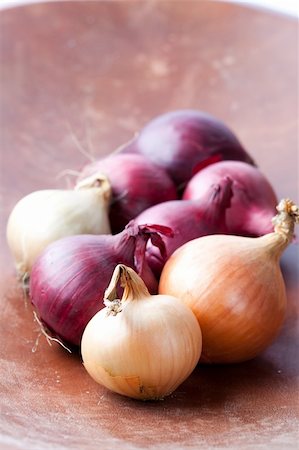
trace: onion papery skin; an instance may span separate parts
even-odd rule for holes
[[[273,231],[273,226],[271,221],[275,213],[278,200],[273,188],[268,180],[262,172],[257,168],[246,163],[238,161],[224,161],[210,165],[193,176],[187,185],[183,195],[183,200],[199,200],[205,196],[207,191],[211,185],[219,182],[224,176],[228,176],[232,181],[232,194],[231,205],[226,211],[226,223],[229,234],[235,234],[255,237],[264,235]]]
[[[207,363],[236,363],[252,359],[266,349],[273,341],[279,332],[285,316],[286,306],[286,294],[285,285],[279,266],[279,254],[274,247],[276,238],[275,232],[265,236],[256,238],[222,235],[207,236],[187,243],[176,251],[166,263],[162,272],[159,287],[160,294],[175,295],[191,308],[198,320],[202,331],[203,345],[201,361]]]
[[[143,212],[135,219],[136,223],[157,223],[171,228],[173,232],[173,236],[161,236],[165,245],[166,253],[164,257],[152,243],[148,241],[146,252],[146,258],[149,265],[159,280],[161,272],[166,261],[173,253],[175,250],[187,242],[193,239],[210,234],[223,233],[227,232],[226,219],[226,211],[230,205],[232,193],[231,188],[231,181],[228,177],[224,177],[216,184],[210,186],[204,197],[198,200],[190,201],[179,200],[166,202],[152,207]]]
[[[111,234],[108,212],[110,193],[110,186],[108,191],[98,187],[96,188],[83,188],[79,190],[62,190],[54,189],[35,191],[22,198],[14,207],[8,219],[6,234],[9,247],[15,263],[18,274],[22,278],[29,275],[35,261],[45,248],[52,242],[70,235],[89,234]]]
[[[167,296],[155,296],[147,300],[141,299],[126,305],[123,311],[115,317],[106,315],[105,309],[101,311],[88,323],[82,338],[81,350],[85,368],[95,380],[113,392],[133,398],[145,400],[157,400],[171,394],[191,373],[197,364],[201,353],[201,332],[195,317],[188,314],[190,310],[181,308],[182,304],[176,299],[172,299]],[[118,346],[117,356],[114,352]],[[179,336],[175,335],[179,332]]]
[[[151,206],[162,202],[176,199],[177,195],[175,185],[168,175],[162,168],[155,165],[149,160],[141,155],[115,153],[105,158],[93,162],[83,167],[78,179],[79,181],[96,173],[101,173],[107,176],[111,185],[112,191],[112,196],[109,214],[110,223],[113,234],[117,233],[124,229],[128,222],[144,210]]]
[[[41,322],[53,337],[57,338],[69,346],[79,346],[84,328],[93,315],[103,308],[103,295],[116,265],[120,263],[125,264],[138,272],[151,292],[156,294],[158,285],[156,279],[144,258],[147,239],[158,236],[153,230],[145,226],[138,226],[131,221],[124,231],[116,235],[103,235],[99,236],[85,235],[68,237],[57,241],[48,246],[34,264],[31,273],[29,291],[31,301]]]
[[[166,171],[180,190],[194,174],[209,164],[224,160],[240,160],[254,165],[253,160],[243,147],[233,132],[221,121],[215,117],[202,111],[192,110],[177,110],[160,115],[152,120],[139,132],[134,139],[120,149],[121,153],[135,153],[143,155]]]

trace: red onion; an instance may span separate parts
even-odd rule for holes
[[[145,259],[146,242],[150,239],[154,245],[158,247],[161,254],[165,254],[164,244],[159,233],[171,234],[171,229],[164,227],[156,226],[138,225],[132,220],[123,231],[117,235],[79,235],[61,239],[49,245],[37,260],[33,266],[30,279],[30,297],[41,322],[53,336],[68,344],[78,346],[85,327],[88,322],[103,306],[102,300],[104,292],[108,285],[114,269],[117,264],[125,264],[132,268],[141,276],[151,293],[157,293],[157,282]]]
[[[162,236],[166,250],[166,255],[159,254],[149,241],[147,245],[146,256],[149,265],[158,279],[166,261],[174,251],[188,241],[206,235],[218,233],[226,233],[227,231],[225,220],[225,211],[229,207],[232,193],[231,188],[232,183],[229,177],[225,177],[216,184],[211,186],[204,197],[199,200],[193,201],[189,201],[179,200],[166,202],[153,206],[142,213],[135,219],[137,223],[158,223],[162,225],[170,227],[174,233],[174,237]]]
[[[172,181],[164,170],[151,162],[141,155],[115,153],[110,156],[86,165],[82,170],[78,180],[81,180],[96,173],[100,173],[107,176],[112,188],[112,199],[109,216],[112,233],[117,233],[124,229],[128,222],[144,210],[151,206],[164,201],[173,200],[177,198],[176,189]]]
[[[150,160],[165,170],[179,188],[183,185],[198,171],[209,164],[224,160],[240,160],[254,165],[253,160],[243,147],[232,131],[222,122],[216,118],[204,112],[193,110],[178,110],[161,115],[149,122],[131,142],[121,148],[119,152],[143,154]]]
[[[232,189],[233,195],[230,208],[226,209],[226,223],[229,234],[235,234],[247,236],[260,236],[273,231],[272,218],[276,213],[277,198],[270,183],[259,169],[242,162],[236,161],[223,161],[207,167],[192,178],[188,184],[183,195],[184,200],[199,200],[204,198],[211,185],[216,183],[225,176],[229,176],[232,181]]]

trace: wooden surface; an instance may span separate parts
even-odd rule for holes
[[[42,336],[33,353],[39,331],[29,304],[25,303],[14,275],[13,264],[5,242],[5,225],[9,212],[17,200],[31,191],[43,188],[68,186],[73,178],[62,174],[65,169],[77,170],[91,157],[107,154],[128,139],[150,118],[165,111],[186,107],[206,110],[219,117],[231,126],[272,183],[279,197],[287,196],[298,202],[298,143],[296,22],[285,17],[221,3],[193,1],[153,1],[87,2],[43,4],[13,9],[1,13],[1,312],[1,355],[0,374],[1,392],[0,449],[48,450],[81,449],[200,449],[217,448],[242,449],[298,449],[298,377],[299,369],[298,346],[298,243],[290,246],[284,254],[282,265],[288,291],[288,312],[283,330],[276,342],[260,357],[247,363],[226,367],[198,367],[187,381],[170,397],[159,403],[141,403],[115,395],[95,384],[85,372],[78,357],[68,354],[56,346],[50,347]]]

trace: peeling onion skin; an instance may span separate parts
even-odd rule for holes
[[[107,307],[95,315],[87,325],[84,331],[81,344],[81,351],[84,367],[95,381],[116,393],[139,400],[159,400],[171,394],[191,373],[197,364],[201,353],[201,330],[193,313],[181,302],[177,298],[161,295],[150,296],[148,291],[143,291],[142,286],[136,297],[133,291],[123,302],[121,311],[113,315]]]
[[[232,194],[231,205],[226,211],[226,222],[228,233],[255,237],[264,235],[273,231],[272,219],[275,214],[275,210],[278,200],[273,188],[268,180],[262,172],[257,168],[246,163],[238,161],[223,161],[208,166],[193,176],[187,185],[183,195],[183,200],[199,200],[203,198],[210,186],[216,183],[225,176],[229,176],[232,181]]]
[[[293,231],[287,235],[283,234],[287,228],[276,226],[276,231],[261,237],[255,238],[225,235],[206,236],[189,242],[177,250],[166,263],[162,272],[159,287],[159,294],[175,295],[191,308],[198,320],[202,331],[203,343],[201,362],[210,363],[234,363],[241,362],[254,358],[268,347],[279,333],[284,320],[287,302],[285,284],[279,265],[280,256],[292,238]]]
[[[29,290],[30,298],[39,319],[51,336],[60,340],[68,346],[79,346],[84,328],[93,315],[103,307],[102,298],[115,266],[121,262],[137,270],[151,292],[157,292],[157,283],[156,279],[144,258],[147,239],[154,239],[163,252],[164,247],[159,234],[163,232],[163,227],[158,227],[156,232],[155,227],[137,226],[133,221],[128,224],[125,230],[117,235],[103,235],[99,236],[85,235],[68,237],[57,241],[48,246],[34,264],[31,272]],[[170,230],[165,228],[165,233]]]
[[[193,175],[207,165],[213,163],[224,160],[239,160],[251,164],[255,164],[252,158],[246,151],[235,135],[222,121],[207,113],[195,110],[176,110],[156,117],[145,125],[132,141],[119,150],[123,153],[134,153],[141,154],[165,170],[172,179],[179,190],[188,182]]]
[[[79,176],[78,181],[100,172],[108,178],[112,189],[112,196],[109,214],[110,223],[113,234],[122,231],[130,220],[135,218],[140,213],[149,207],[158,203],[176,199],[177,195],[175,185],[171,179],[163,169],[155,165],[149,160],[141,155],[116,153],[99,160],[95,161],[84,166]]]

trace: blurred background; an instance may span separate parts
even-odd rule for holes
[[[231,3],[237,3],[249,6],[264,8],[268,9],[282,13],[299,17],[299,4],[298,0],[252,0],[248,1],[240,0],[231,0]],[[17,6],[24,4],[35,3],[39,3],[41,0],[0,0],[0,9]],[[197,1],[214,1],[212,0],[194,0]],[[227,1],[225,0],[215,0],[218,1]],[[54,1],[61,1],[59,0],[51,0]],[[140,0],[143,1],[147,0]]]

